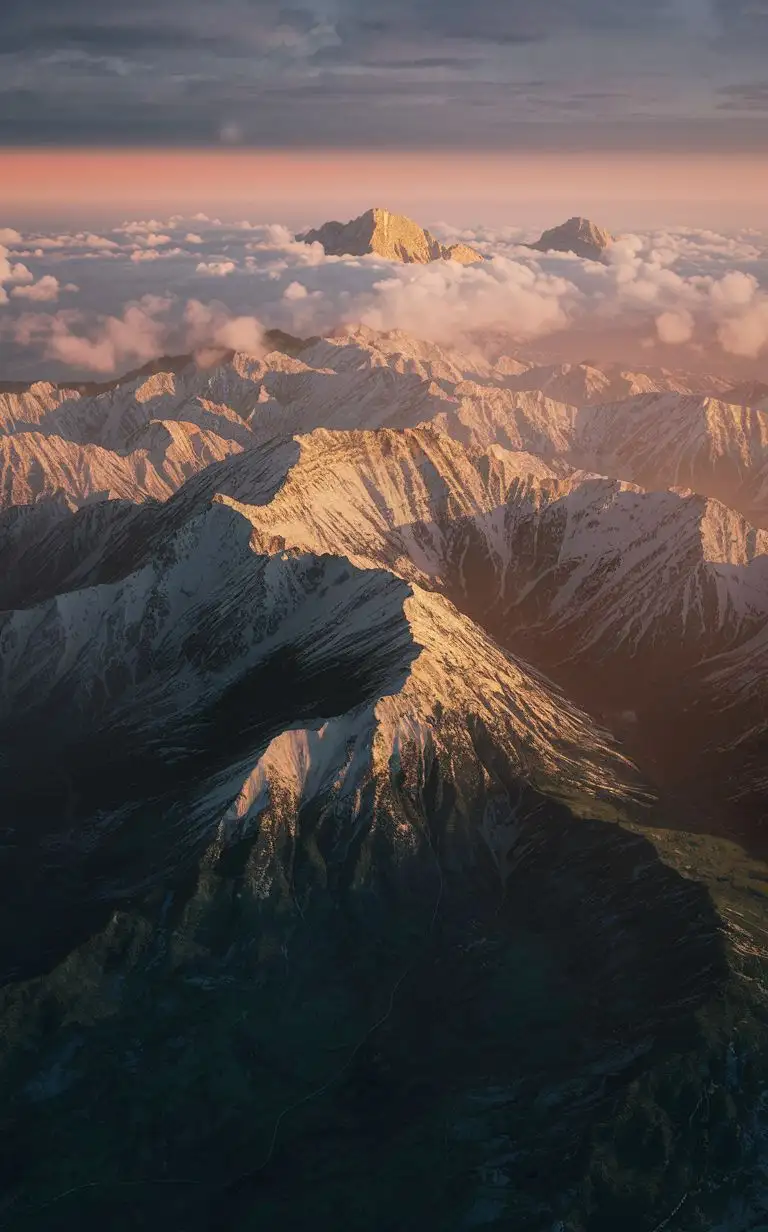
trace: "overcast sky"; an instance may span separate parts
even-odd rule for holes
[[[234,0],[133,0],[124,6],[94,0],[3,0],[0,16],[0,145],[236,145],[296,148],[317,145],[359,148],[526,149],[756,151],[768,148],[768,0],[454,0]]]

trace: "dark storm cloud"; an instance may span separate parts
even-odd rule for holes
[[[6,0],[0,9],[0,143],[208,144],[223,139],[263,145],[365,145],[534,144],[550,140],[545,126],[557,120],[594,126],[597,146],[631,142],[650,148],[689,127],[701,144],[701,126],[708,123],[712,142],[749,147],[762,140],[745,123],[737,128],[722,113],[758,109],[726,91],[750,77],[741,71],[729,82],[727,69],[754,54],[768,30],[768,0],[573,0],[302,0],[283,4],[273,0],[138,0],[119,8],[97,0]],[[701,95],[701,81],[712,81],[709,102]],[[697,61],[710,56],[706,74]]]

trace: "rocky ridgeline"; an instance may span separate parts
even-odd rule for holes
[[[372,208],[359,217],[347,223],[332,221],[298,236],[299,240],[306,243],[321,243],[327,255],[341,256],[346,255],[358,256],[374,254],[386,259],[406,263],[426,264],[438,260],[455,261],[466,265],[484,260],[481,253],[464,244],[444,245],[427,230],[406,216],[391,213],[385,209]]]

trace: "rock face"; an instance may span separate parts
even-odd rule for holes
[[[545,231],[537,242],[530,247],[543,252],[552,251],[571,252],[580,257],[592,260],[600,260],[614,238],[610,233],[589,220],[581,217],[573,217],[563,224]]]
[[[27,941],[0,952],[6,972],[50,962],[63,942],[54,904],[71,923],[70,944],[77,939],[79,908],[125,895],[179,869],[207,843],[260,751],[289,725],[307,719],[318,723],[400,685],[416,652],[403,612],[408,587],[383,571],[363,574],[337,558],[258,556],[250,548],[250,525],[227,505],[216,502],[174,530],[171,516],[159,545],[139,568],[109,585],[84,587],[22,612],[0,614],[0,727],[5,735],[2,764],[5,832],[19,837],[0,873],[7,880],[6,917],[22,920],[26,907],[11,891],[14,860],[27,869],[51,910],[31,914],[23,929]],[[50,751],[45,784],[34,767],[35,731]],[[33,874],[28,867],[29,844],[45,847],[51,853]],[[5,777],[15,765],[17,773],[13,790]]]
[[[321,243],[327,255],[358,255],[375,254],[387,259],[407,263],[425,264],[437,260],[451,260],[466,264],[483,261],[483,255],[465,244],[446,246],[411,219],[380,208],[374,208],[346,224],[335,221],[329,222],[296,238],[305,243]]]
[[[661,368],[646,372],[627,371],[620,365],[609,364],[601,367],[585,362],[527,367],[522,371],[510,372],[506,387],[512,390],[538,390],[552,400],[580,407],[595,404],[616,402],[643,393],[672,391],[687,394],[704,390],[705,382],[720,394],[720,385],[715,378],[704,378],[669,372]],[[736,401],[723,393],[723,401]]]
[[[660,369],[641,374],[574,364],[544,368],[452,352],[397,331],[384,334],[360,327],[327,339],[297,341],[258,360],[238,353],[205,370],[183,362],[85,391],[37,385],[0,394],[0,608],[24,607],[89,584],[113,582],[129,564],[136,567],[217,494],[246,506],[267,506],[255,522],[262,545],[343,554],[362,567],[386,567],[421,585],[438,589],[471,612],[508,647],[559,678],[586,709],[611,710],[621,689],[644,687],[640,724],[658,755],[668,744],[680,765],[680,741],[660,737],[659,706],[686,732],[685,704],[707,693],[700,670],[692,682],[681,679],[699,657],[736,652],[768,614],[765,531],[768,526],[768,415],[693,391],[690,383]],[[728,730],[703,722],[691,749],[737,747],[742,718],[730,706]],[[428,485],[419,477],[425,465],[432,475]],[[609,660],[622,671],[604,672]]]
[[[768,1063],[766,865],[717,835],[699,794],[667,791],[658,764],[675,760],[682,736],[711,798],[726,784],[731,839],[744,806],[758,817],[765,800],[768,534],[749,522],[747,507],[768,522],[767,443],[760,412],[703,396],[662,374],[609,373],[590,365],[546,369],[446,350],[404,335],[357,328],[327,339],[285,339],[262,359],[232,353],[206,372],[181,359],[100,387],[7,389],[0,394],[0,1053],[0,1225],[50,1231],[172,1227],[194,1232],[295,1229],[587,1232],[668,1226],[678,1210],[693,1228],[748,1229],[765,1219]]]
[[[768,414],[758,409],[734,405],[717,398],[664,392],[643,394],[612,403],[582,407],[579,412],[571,460],[576,464],[633,482],[647,488],[689,488],[716,499],[744,514],[755,526],[768,527]]]

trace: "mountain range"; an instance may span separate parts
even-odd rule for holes
[[[347,223],[332,220],[296,236],[297,240],[306,244],[319,243],[328,256],[352,256],[377,255],[385,259],[405,263],[427,263],[443,260],[452,260],[466,265],[484,261],[483,253],[463,243],[444,245],[427,230],[408,217],[375,207]],[[581,217],[572,217],[564,223],[545,231],[539,240],[528,246],[536,251],[571,253],[584,259],[600,261],[615,238],[609,232],[588,219]]]
[[[323,339],[274,335],[263,358],[228,352],[211,368],[181,356],[103,385],[6,387],[0,394],[0,721],[3,1122],[10,1148],[1,1166],[0,1222],[34,1227],[326,1228],[608,1232],[608,1228],[757,1229],[765,1208],[768,1008],[765,985],[768,606],[768,415],[753,391],[711,377],[583,363],[540,367],[521,357],[461,353],[394,332],[349,327]],[[398,260],[435,259],[417,238],[381,228]]]

